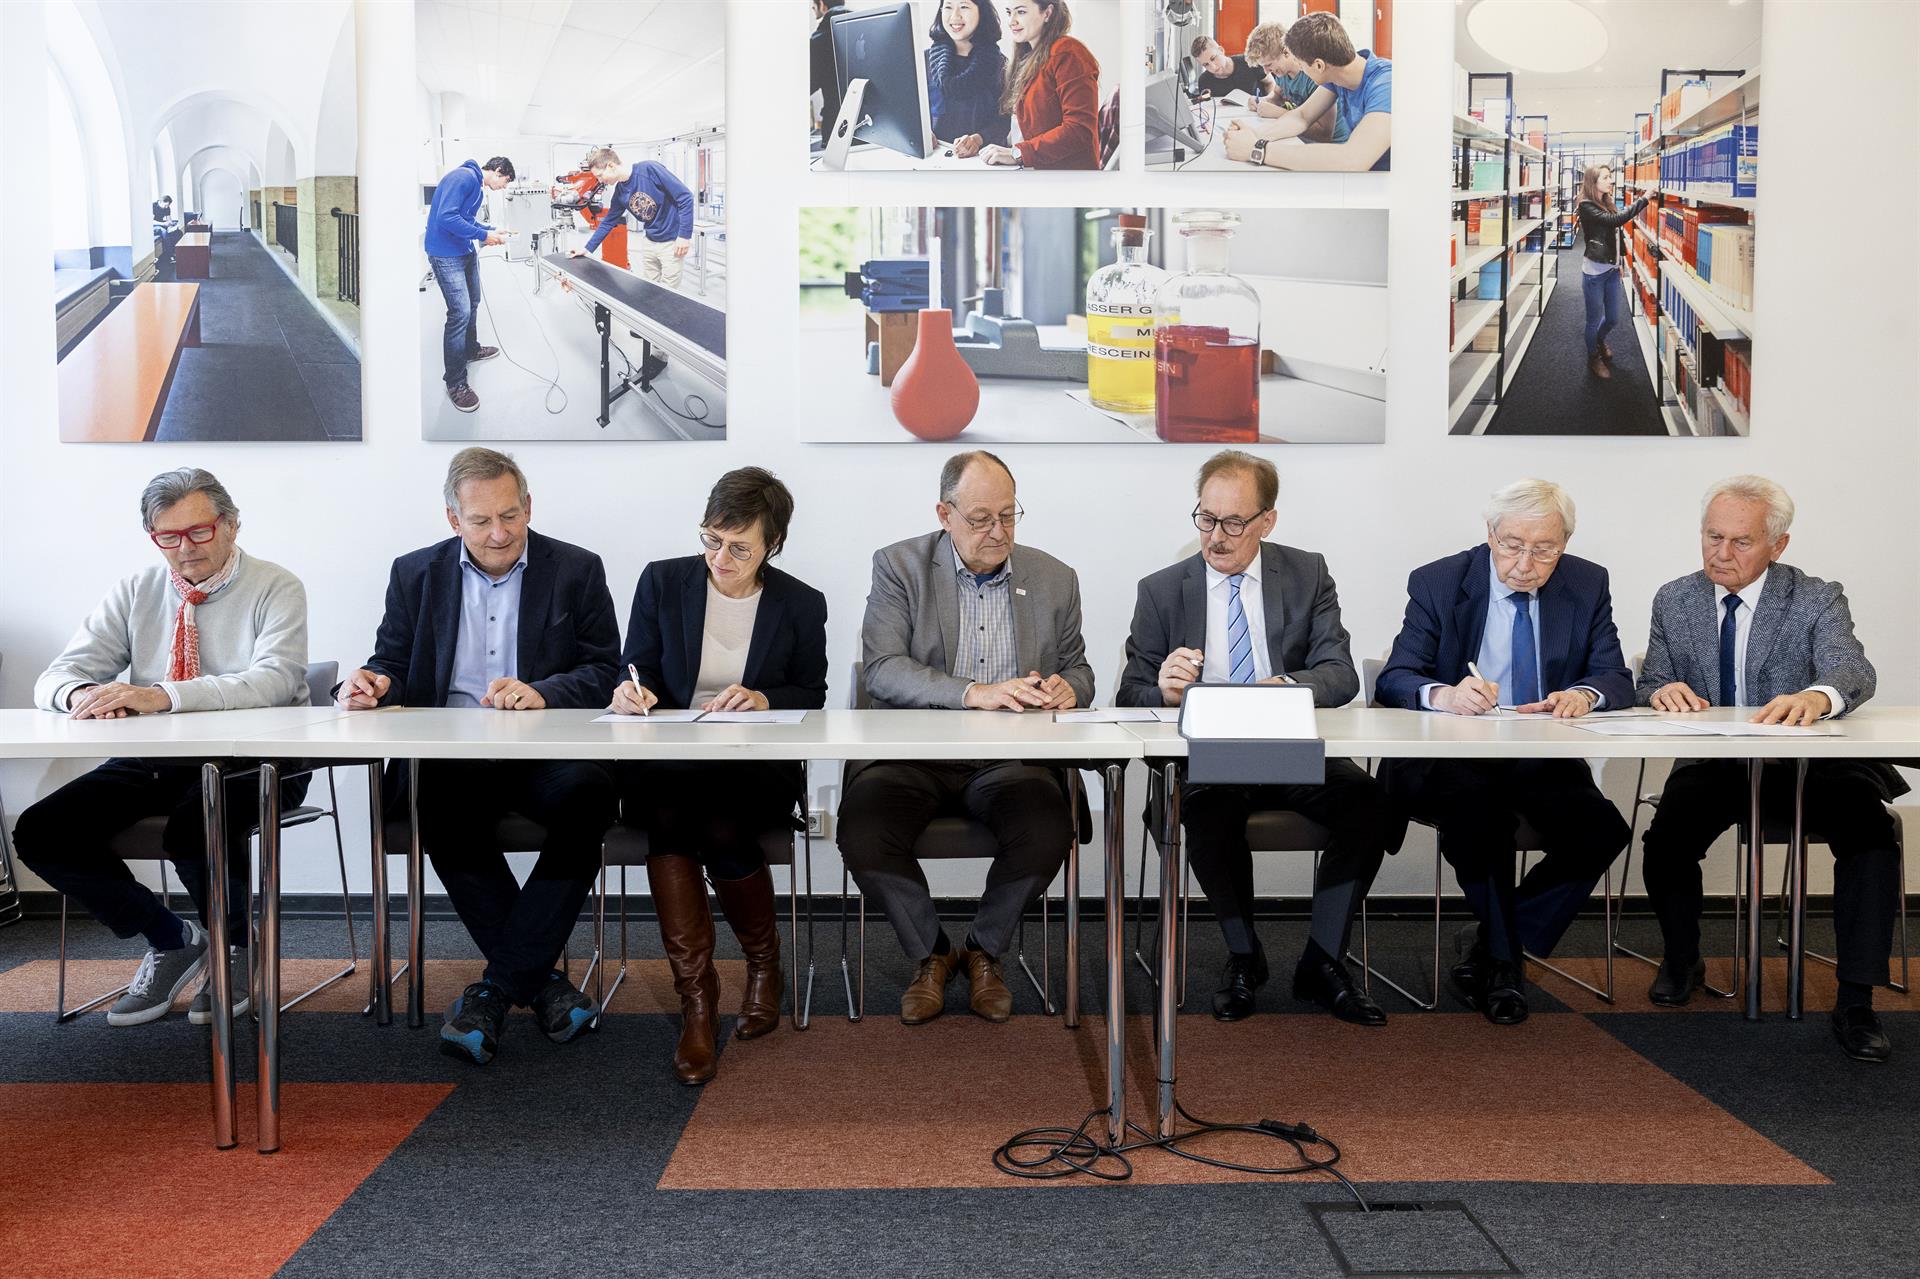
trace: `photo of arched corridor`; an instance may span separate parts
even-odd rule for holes
[[[60,439],[65,442],[360,440],[361,420],[357,115],[353,0],[289,0],[271,5],[242,5],[213,0],[46,0],[41,6],[48,61],[45,128],[53,166],[81,177],[52,226]]]

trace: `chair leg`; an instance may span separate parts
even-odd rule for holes
[[[1016,952],[1018,963],[1036,993],[1042,998],[1044,1011],[1050,1016],[1057,1014],[1051,993],[1050,899],[1052,885],[1050,881],[1040,895],[1042,926],[1042,974],[1036,976],[1025,954],[1024,943],[1025,911],[1023,912],[1017,935]]]
[[[1526,961],[1594,995],[1604,1003],[1611,1005],[1615,1002],[1613,990],[1611,943],[1613,914],[1612,869],[1610,864],[1603,876],[1603,935],[1608,939],[1606,961],[1606,986],[1602,988],[1576,976],[1546,959],[1524,950],[1522,955]],[[1529,850],[1518,850],[1521,879],[1525,875]]]
[[[1141,851],[1139,862],[1139,887],[1136,899],[1135,936],[1132,951],[1133,959],[1157,988],[1158,973],[1144,956],[1142,945],[1147,907],[1146,867],[1148,846],[1152,842],[1150,822],[1143,819]]]
[[[803,828],[803,856],[807,909],[807,934],[806,975],[804,993],[799,983],[797,963],[791,966],[794,982],[793,1001],[789,1016],[794,1030],[801,1032],[809,1028],[811,1020],[811,1003],[815,974],[815,917],[810,830]],[[797,904],[799,867],[789,867],[789,911],[792,946],[797,959],[799,945],[799,920]]]
[[[344,843],[337,810],[337,795],[332,794],[333,783],[332,769],[327,770],[330,792],[329,818],[333,825],[340,878],[343,913],[349,942],[350,959],[346,966],[281,1005],[280,1011],[284,1013],[322,991],[354,975],[357,971],[358,955],[344,855]]]
[[[859,917],[859,980],[857,994],[850,964],[848,942],[848,922],[850,895],[849,873],[843,865],[843,877],[840,898],[840,926],[841,930],[840,963],[847,1003],[847,1021],[860,1022],[864,1016],[865,969],[864,964],[864,895],[860,896]]]
[[[127,990],[126,984],[73,1009],[67,1009],[64,1001],[66,978],[66,962],[68,919],[68,899],[64,893],[60,898],[60,915],[58,949],[56,1007],[56,1025],[73,1019],[100,1005],[117,998]]]

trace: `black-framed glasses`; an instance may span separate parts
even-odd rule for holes
[[[1192,522],[1199,531],[1210,534],[1218,529],[1235,538],[1244,534],[1253,522],[1261,518],[1270,508],[1264,508],[1249,517],[1219,517],[1196,506],[1191,515]]]
[[[703,528],[699,533],[700,541],[709,553],[717,551],[724,545],[732,559],[741,562],[749,562],[759,554],[758,549],[739,542],[727,542]]]
[[[1024,508],[1017,503],[1011,512],[1004,511],[996,515],[962,516],[969,528],[976,533],[985,533],[997,526],[1011,529],[1024,518]]]

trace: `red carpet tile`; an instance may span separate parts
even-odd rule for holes
[[[1677,1009],[1654,1004],[1645,995],[1654,977],[1654,969],[1633,959],[1615,959],[1615,1002],[1612,1006],[1532,963],[1528,967],[1527,978],[1580,1012],[1735,1013],[1744,1012],[1744,999],[1724,999],[1704,991],[1696,993],[1690,1003]],[[1837,990],[1835,969],[1810,960],[1805,967],[1804,1012],[1826,1014],[1833,1006]],[[1784,955],[1766,957],[1761,987],[1763,1011],[1784,1015],[1787,1008],[1787,961]],[[1605,962],[1597,958],[1555,958],[1552,962],[1597,987],[1605,988]],[[1874,992],[1874,1006],[1881,1011],[1920,1011],[1920,998],[1881,987]],[[1732,989],[1730,959],[1709,959],[1707,980],[1724,991]],[[1895,958],[1891,975],[1899,979],[1899,962]]]
[[[1360,1029],[1314,1015],[1268,1015],[1232,1025],[1181,1017],[1181,1101],[1203,1118],[1305,1120],[1343,1146],[1342,1170],[1357,1180],[1682,1184],[1827,1184],[1824,1177],[1578,1015],[1537,1015],[1517,1029],[1490,1028],[1477,1014],[1396,1016],[1384,1030]],[[953,1013],[931,1025],[911,1028],[880,1016],[858,1025],[823,1017],[811,1030],[728,1047],[658,1185],[662,1189],[825,1189],[1006,1186],[1014,1183],[990,1165],[993,1149],[1017,1130],[1039,1125],[1074,1125],[1104,1098],[1104,1025],[1090,1016],[1076,1034],[1050,1018],[1020,1017],[1001,1027]],[[1147,1150],[1134,1156],[1136,1183],[1159,1184],[1260,1180]],[[1129,1021],[1129,1114],[1150,1124],[1150,1021]],[[1273,1140],[1230,1136],[1208,1138],[1201,1151],[1253,1163],[1287,1162],[1290,1150]],[[1487,1099],[1501,1087],[1511,1090],[1508,1110],[1486,1114]]]
[[[618,1013],[679,1013],[679,1004],[665,960],[633,960],[610,1009]],[[36,959],[0,973],[0,1012],[52,1012],[57,986],[57,962]],[[131,960],[69,960],[66,1003],[71,1008],[125,984],[138,962]],[[466,985],[481,978],[484,960],[427,960],[426,1005],[436,1018]],[[293,1012],[359,1012],[366,1003],[371,962],[363,957],[358,972],[297,1005]],[[289,959],[282,964],[282,1002],[340,971],[347,962],[341,959]],[[744,961],[723,959],[714,963],[722,981],[722,1009],[735,1008],[744,982]],[[392,987],[395,1011],[405,1008],[406,977]],[[584,959],[576,959],[571,967],[576,981],[584,979]],[[183,1012],[192,992],[183,992],[176,1007]],[[614,971],[610,968],[605,979],[611,983]]]
[[[281,1100],[288,1141],[282,1153],[262,1158],[252,1150],[253,1088],[240,1087],[241,1146],[220,1152],[212,1147],[208,1087],[204,1084],[0,1084],[0,1252],[8,1278],[138,1276],[147,1279],[247,1279],[272,1275],[449,1093],[452,1085],[285,1084]]]

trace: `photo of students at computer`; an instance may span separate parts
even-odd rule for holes
[[[816,171],[953,170],[1095,170],[1118,167],[1121,0],[807,0],[813,23],[809,36],[809,166]]]
[[[1386,209],[1291,209],[834,206],[801,208],[796,436],[806,442],[902,443],[963,441],[980,448],[1019,442],[1119,443],[1378,443],[1384,438],[1388,307]]]
[[[359,441],[362,436],[355,5],[349,0],[314,0],[294,6],[234,6],[219,0],[38,0],[8,6],[44,44],[44,117],[8,116],[11,136],[38,132],[52,164],[50,265],[53,271],[58,437],[64,443]]]
[[[727,236],[724,23],[709,21],[700,4],[673,3],[591,13],[567,0],[536,0],[496,12],[455,0],[416,0],[419,101],[419,328],[424,438],[438,440],[725,440],[727,418]],[[583,49],[602,59],[585,68]]]
[[[1151,2],[1145,98],[1146,168],[1159,171],[1383,172],[1390,168],[1392,103],[1391,6],[1340,4],[1337,13],[1309,0],[1222,0],[1202,6]]]

